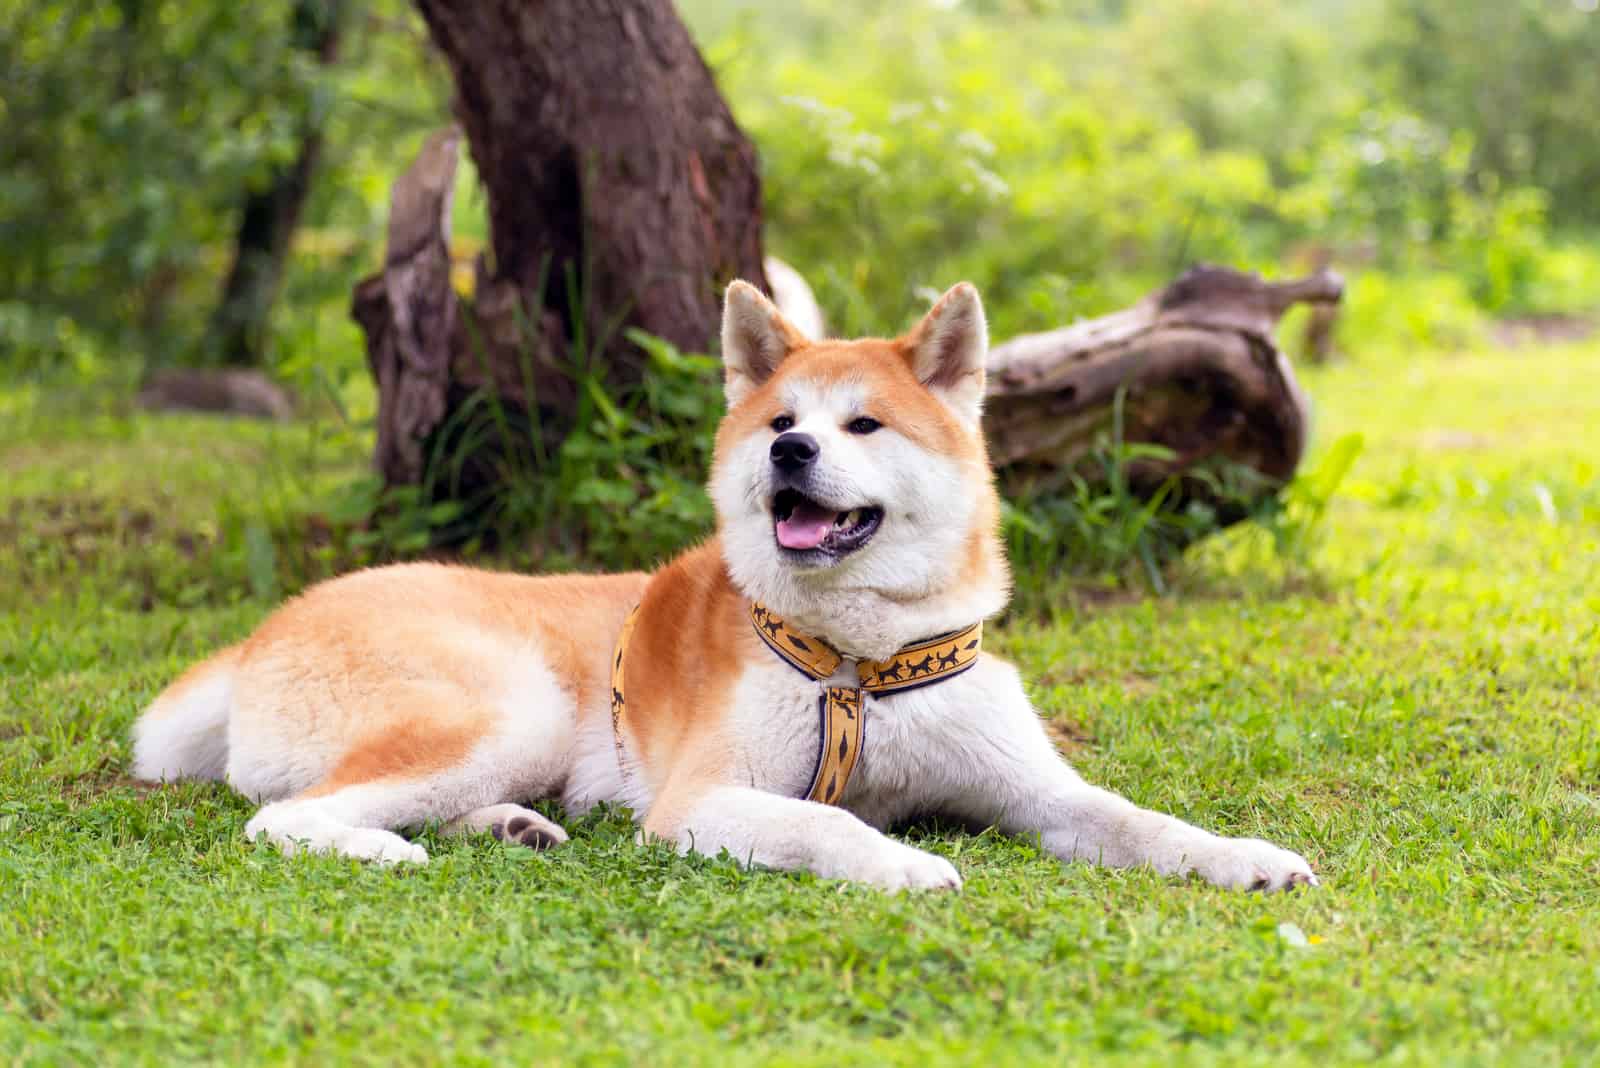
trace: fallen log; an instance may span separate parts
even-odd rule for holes
[[[235,368],[170,368],[153,372],[136,395],[135,404],[146,411],[195,411],[285,421],[294,417],[296,405],[294,394],[261,371]]]
[[[1343,280],[1328,269],[1293,282],[1268,283],[1257,275],[1202,264],[1128,309],[1049,332],[1016,337],[995,346],[990,355],[985,422],[992,458],[1010,494],[1048,493],[1073,473],[1082,471],[1085,458],[1109,435],[1119,406],[1123,441],[1164,447],[1171,458],[1140,457],[1127,471],[1136,492],[1148,494],[1167,479],[1217,460],[1241,465],[1261,476],[1257,494],[1267,494],[1292,477],[1304,450],[1309,420],[1309,402],[1272,335],[1279,318],[1296,302],[1329,307],[1341,300]],[[1191,484],[1173,500],[1206,495],[1203,485]],[[1246,511],[1249,501],[1235,501],[1233,511]]]

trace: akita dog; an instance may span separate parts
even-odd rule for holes
[[[1275,890],[1318,881],[1302,856],[1259,840],[1220,837],[1087,784],[1054,750],[1012,667],[981,649],[981,625],[1006,605],[1010,582],[998,528],[999,504],[979,424],[988,333],[977,291],[967,283],[952,288],[909,334],[895,340],[811,341],[752,286],[737,281],[728,288],[721,336],[728,412],[717,433],[711,483],[718,533],[650,575],[524,577],[427,563],[384,567],[329,580],[275,611],[250,638],[192,669],[156,699],[135,726],[135,773],[144,779],[218,778],[263,805],[246,826],[289,852],[304,848],[384,861],[426,862],[426,851],[394,832],[429,822],[538,847],[564,842],[565,831],[526,804],[555,797],[573,814],[606,800],[631,807],[647,834],[688,850],[887,888],[959,888],[962,878],[948,860],[885,835],[886,826],[928,812],[1039,839],[1057,857],[1199,875],[1218,886]]]

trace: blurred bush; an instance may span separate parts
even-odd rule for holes
[[[347,257],[322,251],[298,257],[279,320],[303,319],[317,304],[346,301],[352,274],[368,266],[381,238],[389,175],[404,157],[408,138],[442,120],[445,80],[427,60],[420,23],[401,0],[363,0],[336,67],[326,70],[293,43],[292,5],[183,3],[179,0],[0,0],[0,360],[13,369],[67,363],[85,371],[104,362],[206,362],[207,354],[193,349],[220,294],[245,193],[297,153],[303,115],[316,112],[326,133],[324,160],[304,222],[308,231],[341,231]]]
[[[1583,56],[1600,55],[1600,17],[1577,3],[1395,0],[1307,0],[1266,6],[1249,0],[1157,0],[1137,5],[1086,0],[850,5],[804,0],[780,11],[739,0],[700,0],[686,4],[740,118],[752,131],[765,157],[770,245],[810,276],[840,333],[899,330],[922,294],[963,276],[982,286],[1000,337],[1117,308],[1199,258],[1288,273],[1330,260],[1351,273],[1375,275],[1365,293],[1422,305],[1390,307],[1398,322],[1360,311],[1348,318],[1344,342],[1451,343],[1475,337],[1484,315],[1596,310],[1600,293],[1571,284],[1600,266],[1600,249],[1582,238],[1595,209],[1600,147],[1594,112],[1579,105],[1600,67]],[[1518,64],[1540,65],[1544,93],[1517,90],[1495,98],[1493,121],[1480,114],[1479,65],[1501,73]],[[1562,150],[1513,152],[1516,132],[1566,138]],[[1489,28],[1515,41],[1506,48],[1461,27]],[[1443,48],[1424,28],[1449,21]]]
[[[1342,344],[1441,344],[1476,336],[1488,316],[1596,312],[1600,275],[1600,17],[1595,0],[1045,0],[683,0],[679,6],[764,157],[770,246],[809,276],[839,333],[897,331],[928,293],[964,276],[982,285],[999,337],[1121,307],[1199,258],[1288,274],[1328,261],[1359,277]],[[11,372],[49,368],[90,375],[174,361],[207,362],[202,329],[217,299],[243,194],[293,153],[301,116],[322,115],[326,149],[274,322],[270,357],[280,374],[317,388],[363,377],[360,338],[345,314],[352,281],[378,264],[389,185],[427,131],[448,120],[449,79],[404,0],[360,0],[338,64],[325,70],[292,48],[289,5],[184,4],[178,0],[0,0],[0,362]],[[457,234],[482,239],[482,200],[459,198]]]

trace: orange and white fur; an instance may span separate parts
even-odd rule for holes
[[[282,847],[422,864],[426,851],[395,832],[429,823],[543,847],[566,840],[565,831],[526,804],[555,797],[574,815],[604,800],[630,806],[647,833],[693,851],[886,888],[956,888],[962,879],[951,862],[885,835],[886,826],[925,812],[1032,836],[1060,858],[1195,874],[1220,886],[1274,890],[1317,881],[1303,857],[1260,840],[1222,838],[1088,784],[1055,752],[1012,666],[986,653],[971,670],[933,686],[866,700],[865,748],[838,808],[803,799],[818,755],[818,684],[781,661],[754,634],[746,611],[752,599],[853,659],[884,658],[910,643],[994,616],[1007,602],[1009,577],[997,529],[999,505],[979,427],[987,337],[978,293],[968,284],[953,287],[909,334],[896,340],[810,341],[753,287],[736,281],[727,292],[722,338],[728,413],[718,432],[710,487],[719,521],[716,536],[649,575],[526,577],[423,563],[372,569],[323,583],[277,610],[251,637],[186,673],[152,704],[135,726],[135,774],[148,780],[219,779],[262,805],[245,829]],[[611,726],[609,668],[618,631],[634,605],[641,607],[627,657],[627,710],[619,751]],[[837,679],[854,686],[854,660],[847,658]]]

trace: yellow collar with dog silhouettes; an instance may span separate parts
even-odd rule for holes
[[[826,686],[818,701],[821,726],[819,753],[806,799],[836,805],[843,794],[863,748],[865,711],[863,692],[883,697],[947,680],[971,667],[981,651],[981,621],[957,631],[913,643],[886,659],[856,661],[859,686]],[[826,682],[847,659],[824,640],[792,630],[783,619],[754,601],[748,609],[755,632],[779,657],[815,681]],[[622,754],[621,721],[625,708],[623,662],[639,611],[636,607],[626,618],[617,642],[611,674],[612,727],[620,761]]]

